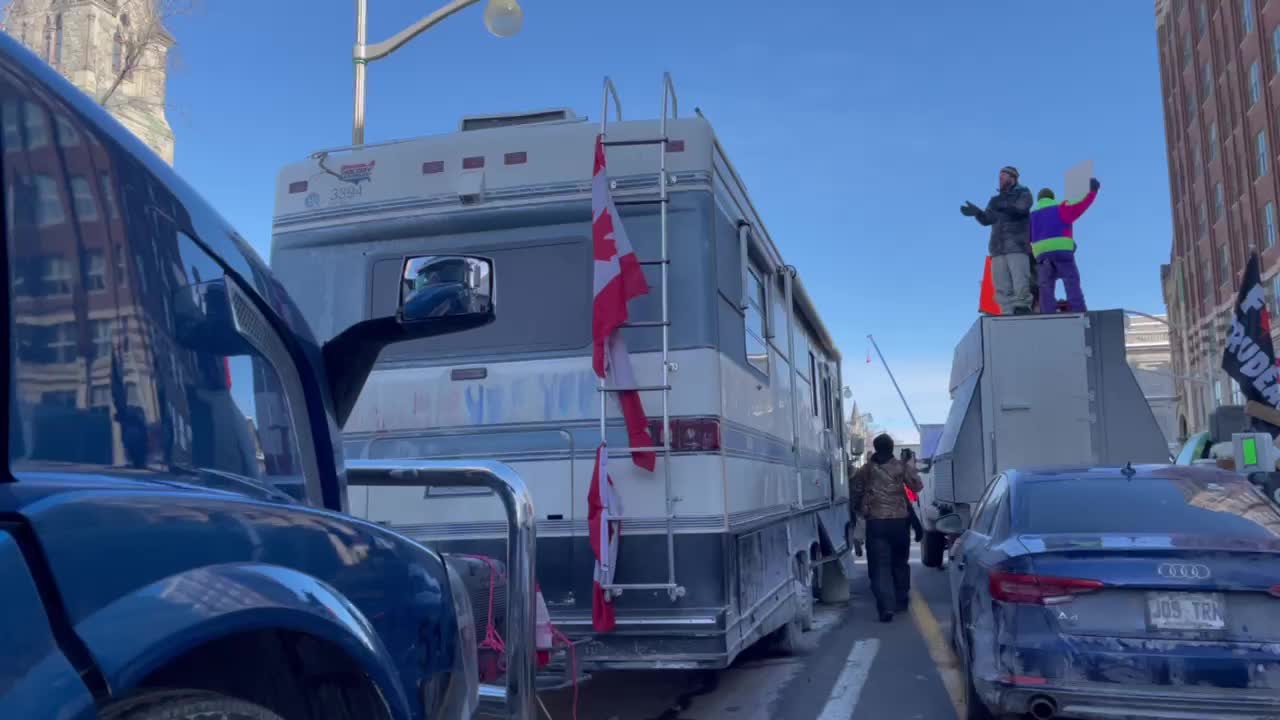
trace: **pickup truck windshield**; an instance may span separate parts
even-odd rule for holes
[[[51,103],[10,86],[2,102],[7,241],[12,262],[8,290],[13,301],[15,406],[11,408],[11,467],[15,470],[48,468],[51,463],[163,472],[203,469],[267,481],[298,498],[303,482],[292,412],[275,366],[248,344],[228,353],[182,340],[177,325],[178,307],[194,286],[223,279],[223,271],[180,227],[181,208],[165,189],[108,141],[100,141]]]

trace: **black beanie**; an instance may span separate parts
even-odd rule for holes
[[[1020,178],[1018,170],[1015,167],[1010,165],[1011,166],[1006,166],[1001,169],[1001,172],[1010,174],[1014,179],[1016,181]]]
[[[881,434],[873,439],[873,447],[876,453],[882,455],[891,455],[894,449],[894,440],[889,434]]]
[[[1048,188],[1044,188],[1039,191],[1038,195],[1038,199],[1054,199],[1055,196],[1052,190]]]

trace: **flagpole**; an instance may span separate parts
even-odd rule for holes
[[[872,335],[868,334],[868,338],[885,368],[893,385],[905,407],[912,422],[918,434],[920,434],[920,427],[911,409],[883,355]]]

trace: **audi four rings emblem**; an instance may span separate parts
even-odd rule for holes
[[[1164,563],[1158,566],[1157,572],[1160,577],[1168,579],[1202,580],[1210,578],[1211,574],[1209,567],[1199,564]]]

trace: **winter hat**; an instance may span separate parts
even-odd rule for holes
[[[1002,173],[1007,173],[1011,175],[1016,182],[1019,178],[1019,172],[1015,167],[1010,165],[1011,166],[1004,166],[1001,170]]]
[[[1048,188],[1044,188],[1039,191],[1038,195],[1038,199],[1042,200],[1045,199],[1054,199],[1055,197],[1054,192]]]

